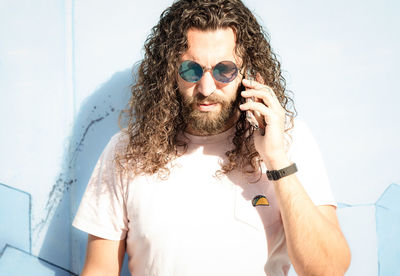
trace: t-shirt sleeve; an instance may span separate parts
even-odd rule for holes
[[[113,136],[100,157],[95,167],[73,222],[73,226],[85,232],[105,239],[114,240],[121,240],[125,238],[128,229],[128,225],[124,191],[121,175],[114,159],[117,147],[119,143],[121,135],[120,133]]]
[[[291,145],[289,151],[289,157],[293,163],[294,161],[298,168],[297,176],[300,182],[315,205],[331,205],[338,206],[332,192],[324,163],[318,146],[308,126],[303,121],[296,119],[294,123],[294,127],[290,133],[291,135]]]

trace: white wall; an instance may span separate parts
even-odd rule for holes
[[[16,256],[23,258],[30,275],[74,274],[81,268],[85,246],[85,234],[69,227],[94,165],[108,139],[118,130],[117,119],[119,110],[125,107],[131,82],[131,68],[141,57],[144,40],[162,12],[172,1],[99,1],[1,0],[0,5],[0,184],[0,253],[0,274],[23,269],[14,262]],[[386,227],[399,228],[400,216],[393,204],[388,218],[380,219],[378,207],[386,204],[386,196],[376,203],[386,189],[391,196],[387,203],[399,198],[398,185],[388,185],[400,182],[400,166],[397,158],[400,153],[399,105],[400,95],[397,83],[400,41],[399,25],[400,2],[393,0],[375,1],[266,1],[246,0],[246,4],[254,12],[270,34],[272,46],[280,57],[289,88],[293,91],[299,116],[309,123],[321,147],[330,177],[334,193],[340,205],[338,212],[343,229],[353,250],[353,263],[347,275],[387,275],[384,266],[398,272],[395,264],[390,262],[392,256],[381,246],[391,233],[376,231]],[[395,239],[391,246],[399,253],[400,241]],[[378,272],[378,259],[388,260]],[[15,217],[28,218],[15,222]],[[361,237],[359,229],[366,229]]]

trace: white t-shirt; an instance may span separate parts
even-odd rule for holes
[[[171,171],[167,180],[161,180],[155,175],[144,175],[128,176],[117,171],[114,160],[115,152],[123,151],[127,141],[121,133],[116,134],[106,147],[95,168],[73,223],[76,228],[102,238],[113,240],[120,240],[126,238],[130,272],[135,276],[219,276],[223,275],[236,276],[272,276],[287,275],[290,265],[286,247],[286,242],[278,205],[273,186],[264,173],[251,176],[246,176],[236,171],[217,177],[216,173],[225,157],[225,152],[232,148],[231,139],[235,129],[231,129],[218,135],[202,137],[185,134],[190,141],[187,152],[170,164]],[[297,176],[315,205],[336,205],[318,148],[308,128],[303,122],[296,120],[294,129],[290,131],[292,139],[288,157],[297,164],[298,170]],[[252,201],[258,195],[265,196],[269,205],[253,206]]]

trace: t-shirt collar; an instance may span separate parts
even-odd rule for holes
[[[203,136],[199,136],[191,134],[184,132],[184,137],[188,138],[190,141],[190,143],[197,144],[209,144],[216,143],[224,141],[227,141],[230,136],[233,137],[233,136],[235,132],[235,125],[223,132],[215,135]]]

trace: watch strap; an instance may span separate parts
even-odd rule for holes
[[[284,177],[295,173],[298,171],[295,163],[292,163],[291,165],[282,169],[278,170],[271,170],[270,172],[268,169],[266,173],[269,180],[279,180],[279,179]]]

